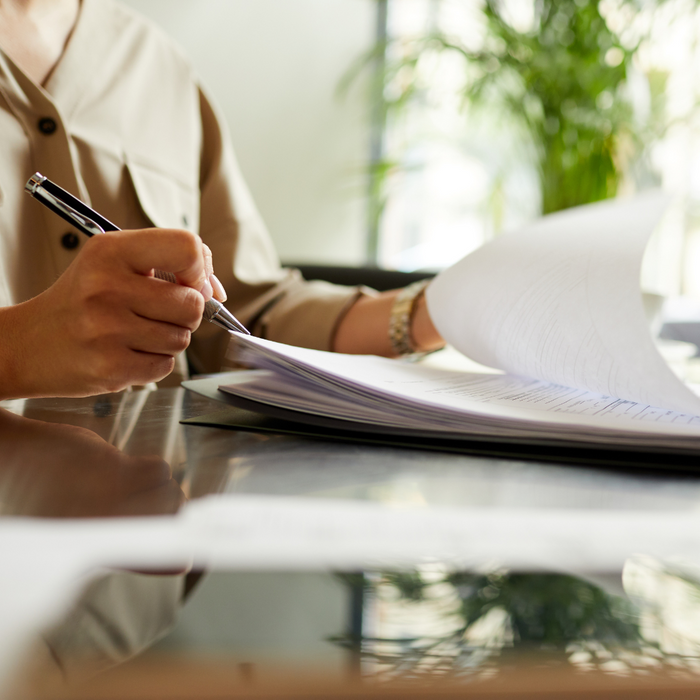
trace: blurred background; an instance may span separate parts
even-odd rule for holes
[[[226,116],[242,168],[284,262],[345,265],[373,265],[400,270],[441,269],[504,230],[511,230],[543,213],[660,186],[675,196],[673,208],[650,247],[642,284],[647,291],[700,296],[700,149],[698,110],[700,12],[697,0],[196,0],[128,0],[132,6],[153,18],[183,47]]]
[[[356,264],[365,258],[367,171],[369,144],[367,94],[361,76],[342,97],[339,93],[340,80],[354,62],[375,44],[376,3],[372,0],[128,0],[127,4],[154,20],[181,46],[226,117],[243,172],[283,260]]]
[[[697,0],[388,0],[387,40],[383,52],[384,146],[374,168],[375,191],[381,193],[377,211],[376,257],[386,266],[442,268],[504,230],[514,229],[541,214],[660,186],[674,196],[673,206],[649,247],[642,280],[644,290],[665,295],[699,295],[697,198],[700,193],[697,111],[699,14]]]

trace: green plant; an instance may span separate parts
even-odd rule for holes
[[[616,195],[622,172],[621,162],[624,143],[635,137],[632,110],[623,90],[634,51],[624,47],[607,25],[596,0],[541,0],[536,5],[534,26],[529,31],[519,31],[509,23],[500,2],[487,0],[483,10],[487,25],[487,40],[482,51],[464,53],[465,58],[476,70],[476,78],[465,86],[465,96],[472,104],[506,111],[511,118],[521,123],[534,144],[541,188],[543,214]],[[444,41],[444,48],[461,50]]]
[[[640,161],[646,145],[663,131],[665,76],[660,70],[646,76],[653,107],[643,122],[633,112],[628,79],[635,55],[644,43],[649,28],[624,36],[610,28],[604,9],[624,12],[633,20],[643,8],[662,6],[666,0],[533,0],[532,20],[525,28],[512,20],[505,0],[481,0],[482,39],[476,48],[448,29],[444,22],[434,21],[421,36],[391,37],[379,43],[365,61],[379,69],[384,87],[384,120],[393,125],[417,106],[430,102],[431,84],[446,59],[462,63],[462,83],[454,86],[466,113],[476,121],[479,117],[509,134],[518,134],[539,177],[542,214],[615,196],[632,163]],[[395,151],[373,161],[371,173],[375,218],[379,217],[387,199],[393,174],[405,166]],[[434,18],[438,18],[446,0],[431,0]],[[678,12],[692,13],[697,3],[689,0]]]
[[[618,36],[610,30],[596,0],[539,0],[535,3],[533,21],[527,29],[514,26],[503,3],[496,0],[485,0],[483,7],[484,31],[482,46],[475,51],[444,31],[434,30],[403,48],[395,65],[389,67],[387,77],[401,73],[400,89],[389,101],[388,110],[400,109],[420,91],[419,67],[426,56],[450,53],[459,57],[465,62],[464,83],[460,88],[465,105],[474,113],[480,111],[491,119],[500,118],[506,128],[519,129],[532,148],[541,186],[541,210],[546,213],[615,196],[621,179],[623,154],[636,137],[631,106],[623,89],[635,49],[623,46]]]

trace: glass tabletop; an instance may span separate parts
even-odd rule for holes
[[[494,682],[523,667],[596,678],[696,683],[700,631],[700,561],[694,557],[694,523],[700,501],[700,480],[691,473],[621,470],[464,455],[205,427],[180,421],[222,409],[219,403],[178,388],[85,399],[5,402],[0,409],[0,540],[11,545],[2,597],[8,610],[40,579],[31,614],[22,617],[22,655],[0,669],[0,687],[29,688],[34,697],[88,691],[100,698],[100,684],[137,677],[145,669],[168,669],[168,677],[213,678],[196,664],[212,664],[225,676],[230,692],[285,678],[321,677],[339,687],[393,688],[401,684]],[[55,561],[66,561],[100,525],[114,535],[126,530],[139,557],[129,566],[122,553],[111,567],[109,545],[96,557],[93,550],[61,578],[49,555],[25,558],[58,532]],[[195,530],[191,561],[166,567],[156,545],[147,545],[156,524],[176,523],[175,539]],[[444,533],[476,553],[465,567],[430,551]],[[319,530],[297,560],[290,533],[297,518]],[[659,538],[668,548],[637,537],[632,552],[623,536],[643,523],[660,523]],[[266,529],[277,514],[281,519],[255,557],[238,558],[241,544]],[[557,539],[566,531],[567,557],[553,546],[546,559],[538,559],[547,541],[528,542],[539,518],[539,540]],[[208,534],[218,539],[219,557],[202,558]],[[45,616],[36,612],[54,590],[58,601]],[[4,633],[6,646],[20,639],[10,624]],[[199,531],[195,515],[207,512],[207,529]],[[528,550],[534,553],[509,560],[502,552]],[[506,549],[494,523],[506,523]],[[393,550],[405,553],[394,562]]]

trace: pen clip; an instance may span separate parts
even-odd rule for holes
[[[76,207],[78,203],[84,208],[93,213],[89,208],[53,183],[39,173],[35,173],[28,181],[25,186],[25,190],[35,198],[41,200],[43,204],[87,235],[103,234],[108,230],[117,230],[115,226],[106,220],[103,221],[110,226],[105,228],[93,218],[80,211]],[[49,185],[57,191],[53,192],[49,189]],[[72,206],[72,202],[76,202],[76,206]]]

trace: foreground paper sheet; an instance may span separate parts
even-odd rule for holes
[[[519,571],[542,570],[592,572],[619,571],[628,557],[638,554],[663,558],[678,556],[697,563],[700,543],[700,516],[691,510],[660,511],[619,509],[437,508],[395,508],[374,503],[335,499],[241,495],[237,496],[211,496],[187,504],[182,518],[197,543],[195,560],[207,566],[288,570],[327,568],[343,570],[358,568],[383,570],[437,561],[457,570],[504,566]]]
[[[700,400],[675,376],[657,350],[649,332],[643,307],[639,280],[645,247],[669,201],[663,193],[655,192],[628,200],[607,202],[578,208],[546,217],[517,232],[501,235],[440,274],[427,290],[427,301],[432,319],[443,336],[460,351],[477,362],[515,374],[652,405],[700,415]]]

